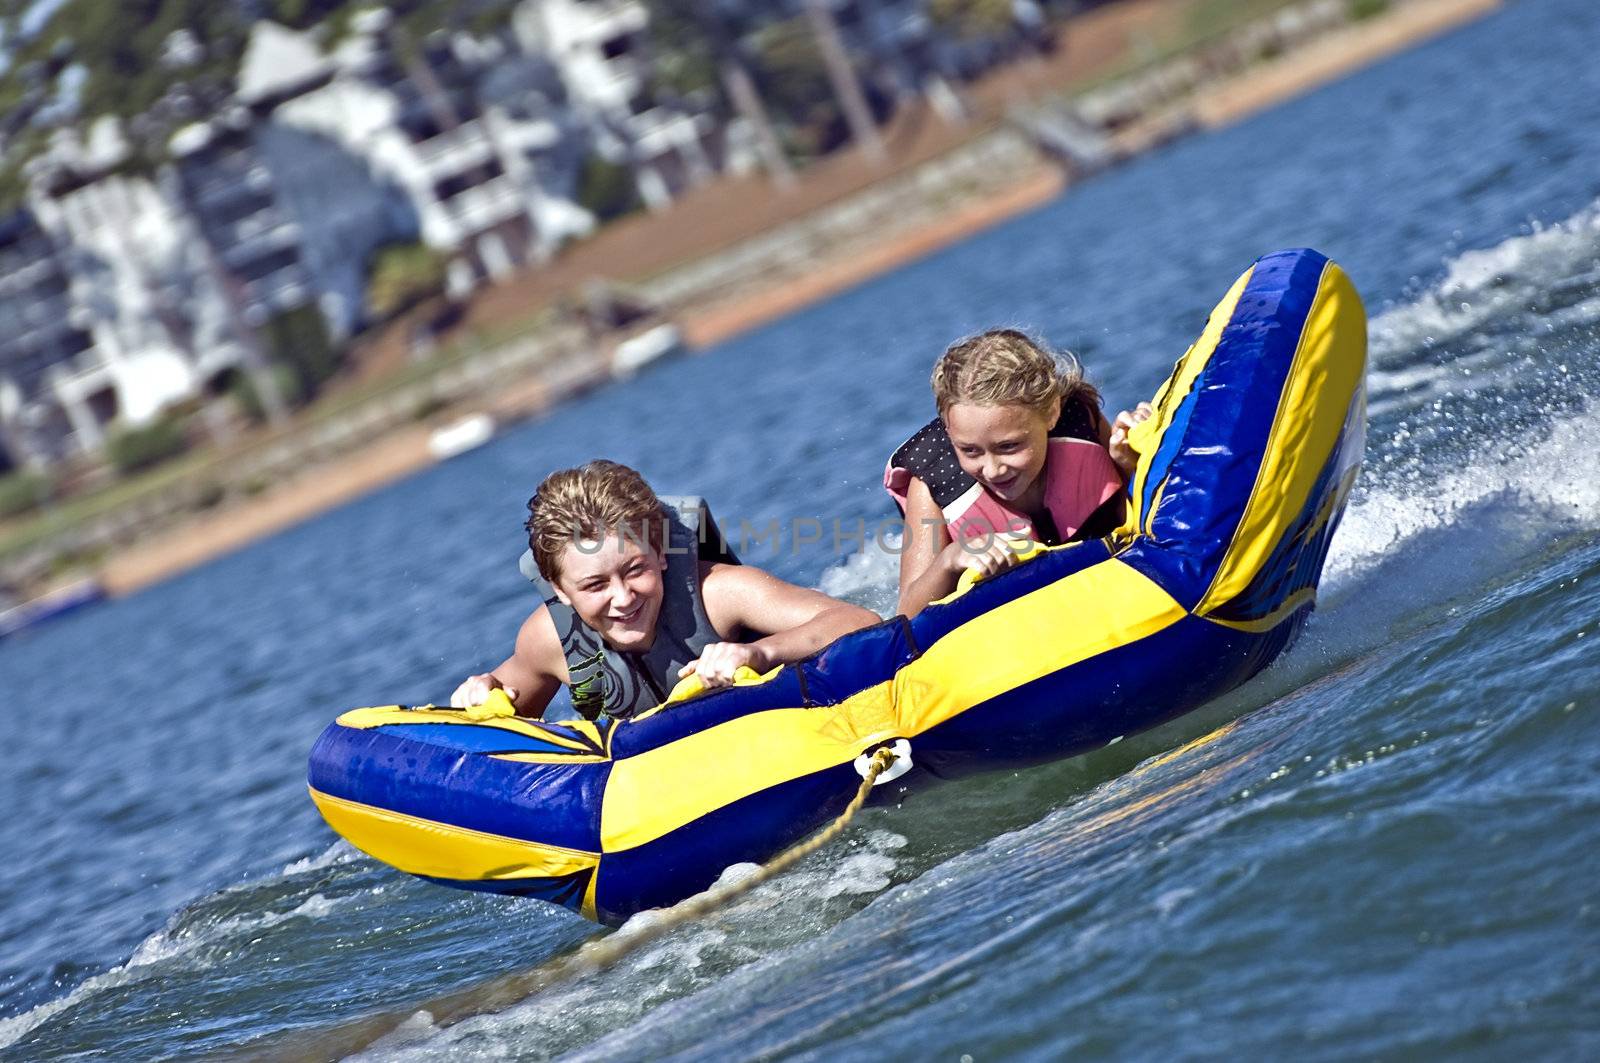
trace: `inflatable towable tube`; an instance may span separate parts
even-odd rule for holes
[[[920,781],[1071,756],[1177,717],[1249,679],[1284,650],[1310,613],[1326,552],[1358,468],[1364,445],[1366,322],[1359,296],[1339,266],[1312,250],[1266,255],[1234,284],[1155,398],[1156,414],[1134,434],[1140,456],[1124,526],[1110,538],[1054,548],[925,610],[843,637],[807,661],[764,678],[650,711],[624,723],[543,723],[477,710],[378,708],[347,712],[325,731],[310,754],[310,793],[327,821],[355,846],[401,870],[453,886],[543,898],[611,924],[704,890],[732,863],[766,860],[836,816],[857,789],[856,757],[887,742],[908,740],[914,767],[889,789],[915,787]]]

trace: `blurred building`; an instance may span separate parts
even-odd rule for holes
[[[389,241],[414,238],[415,222],[404,196],[374,175],[371,163],[316,125],[294,121],[327,92],[337,70],[310,38],[267,22],[257,23],[239,72],[234,105],[207,123],[180,130],[170,144],[183,196],[206,232],[246,322],[257,327],[275,316],[315,305],[321,312],[333,337],[342,338],[356,330],[364,320],[366,276],[371,254]]]
[[[222,120],[181,130],[172,140],[173,161],[168,186],[203,234],[206,268],[229,312],[241,328],[257,328],[279,315],[314,303],[318,289],[306,263],[303,248],[307,231],[280,202],[275,180],[247,122]]]
[[[262,362],[260,330],[289,315],[313,311],[333,341],[346,337],[365,322],[368,273],[375,253],[386,244],[420,241],[448,257],[448,287],[456,295],[551,255],[562,242],[592,230],[595,218],[572,199],[586,149],[586,129],[565,104],[565,89],[553,66],[506,43],[435,39],[403,49],[383,11],[359,15],[348,38],[326,55],[313,38],[267,22],[257,24],[241,67],[235,101],[222,114],[180,130],[170,141],[171,163],[150,174],[134,160],[115,120],[99,120],[85,136],[59,130],[49,151],[30,166],[30,208],[0,225],[0,259],[9,265],[0,292],[0,313],[19,324],[0,343],[0,439],[13,463],[41,464],[100,447],[111,422],[143,423],[171,404],[224,390],[235,375]]]
[[[208,266],[206,245],[188,213],[154,180],[139,170],[114,119],[101,119],[82,140],[68,130],[58,131],[50,150],[30,166],[30,205],[42,228],[49,233],[68,280],[64,318],[93,342],[47,370],[48,400],[58,405],[71,430],[58,449],[38,456],[57,459],[72,451],[98,449],[108,425],[115,420],[142,424],[169,404],[197,395],[208,378],[238,361],[241,349],[216,280]]]
[[[506,277],[519,266],[547,259],[562,242],[592,230],[595,219],[572,199],[582,152],[551,91],[556,80],[537,64],[495,42],[437,36],[422,42],[402,42],[385,11],[371,10],[354,18],[350,35],[326,56],[312,37],[266,22],[256,24],[239,78],[239,98],[262,124],[255,138],[307,231],[327,242],[319,272],[331,286],[342,272],[345,287],[377,246],[395,240],[416,239],[449,256],[450,288],[458,296],[487,279]]]
[[[73,428],[50,392],[51,373],[69,370],[92,349],[93,339],[81,326],[71,297],[69,277],[53,240],[40,226],[31,211],[22,208],[0,221],[0,453],[0,467],[45,465],[61,453]]]
[[[684,189],[709,179],[715,172],[713,148],[719,130],[711,114],[659,101],[653,91],[648,46],[649,11],[638,0],[528,0],[516,10],[512,23],[523,52],[546,58],[556,68],[571,104],[591,132],[595,149],[608,160],[629,166],[640,198],[651,210],[666,207]]]
[[[940,108],[955,106],[952,85],[972,80],[1001,63],[1023,54],[1048,48],[1053,37],[1044,11],[1037,0],[1010,0],[1004,3],[935,4],[929,0],[743,0],[744,7],[767,10],[772,18],[802,19],[819,9],[831,19],[859,75],[877,92],[898,99],[921,95]]]

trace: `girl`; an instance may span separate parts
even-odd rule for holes
[[[1001,328],[963,340],[949,348],[934,366],[932,385],[939,415],[892,454],[884,483],[905,514],[907,529],[901,554],[899,611],[909,617],[953,590],[962,571],[971,567],[989,575],[1016,563],[1015,540],[1028,538],[1049,545],[1107,535],[1122,522],[1124,481],[1138,459],[1125,439],[1128,429],[1151,414],[1148,403],[1118,415],[1114,426],[1101,415],[1099,396],[1072,357],[1051,354],[1021,331]]]

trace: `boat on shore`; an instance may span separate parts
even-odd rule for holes
[[[435,460],[442,462],[484,445],[493,437],[496,427],[493,417],[485,412],[478,412],[461,418],[433,430],[428,437],[428,451]]]
[[[667,322],[655,326],[621,341],[616,345],[611,362],[612,375],[614,379],[623,380],[631,378],[649,366],[682,354],[686,349],[681,329],[675,323]]]
[[[86,577],[53,589],[43,594],[0,611],[0,639],[17,634],[104,600],[107,596],[104,586],[94,577]]]

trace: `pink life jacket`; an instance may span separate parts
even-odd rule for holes
[[[936,418],[896,449],[886,467],[884,484],[904,514],[910,481],[914,477],[922,480],[940,507],[952,542],[995,534],[1023,535],[1050,545],[1109,534],[1123,521],[1123,477],[1098,437],[1098,411],[1087,414],[1080,408],[1066,410],[1050,434],[1045,469],[1044,503],[1055,529],[1036,528],[1030,519],[987,491],[961,468],[941,419]]]

